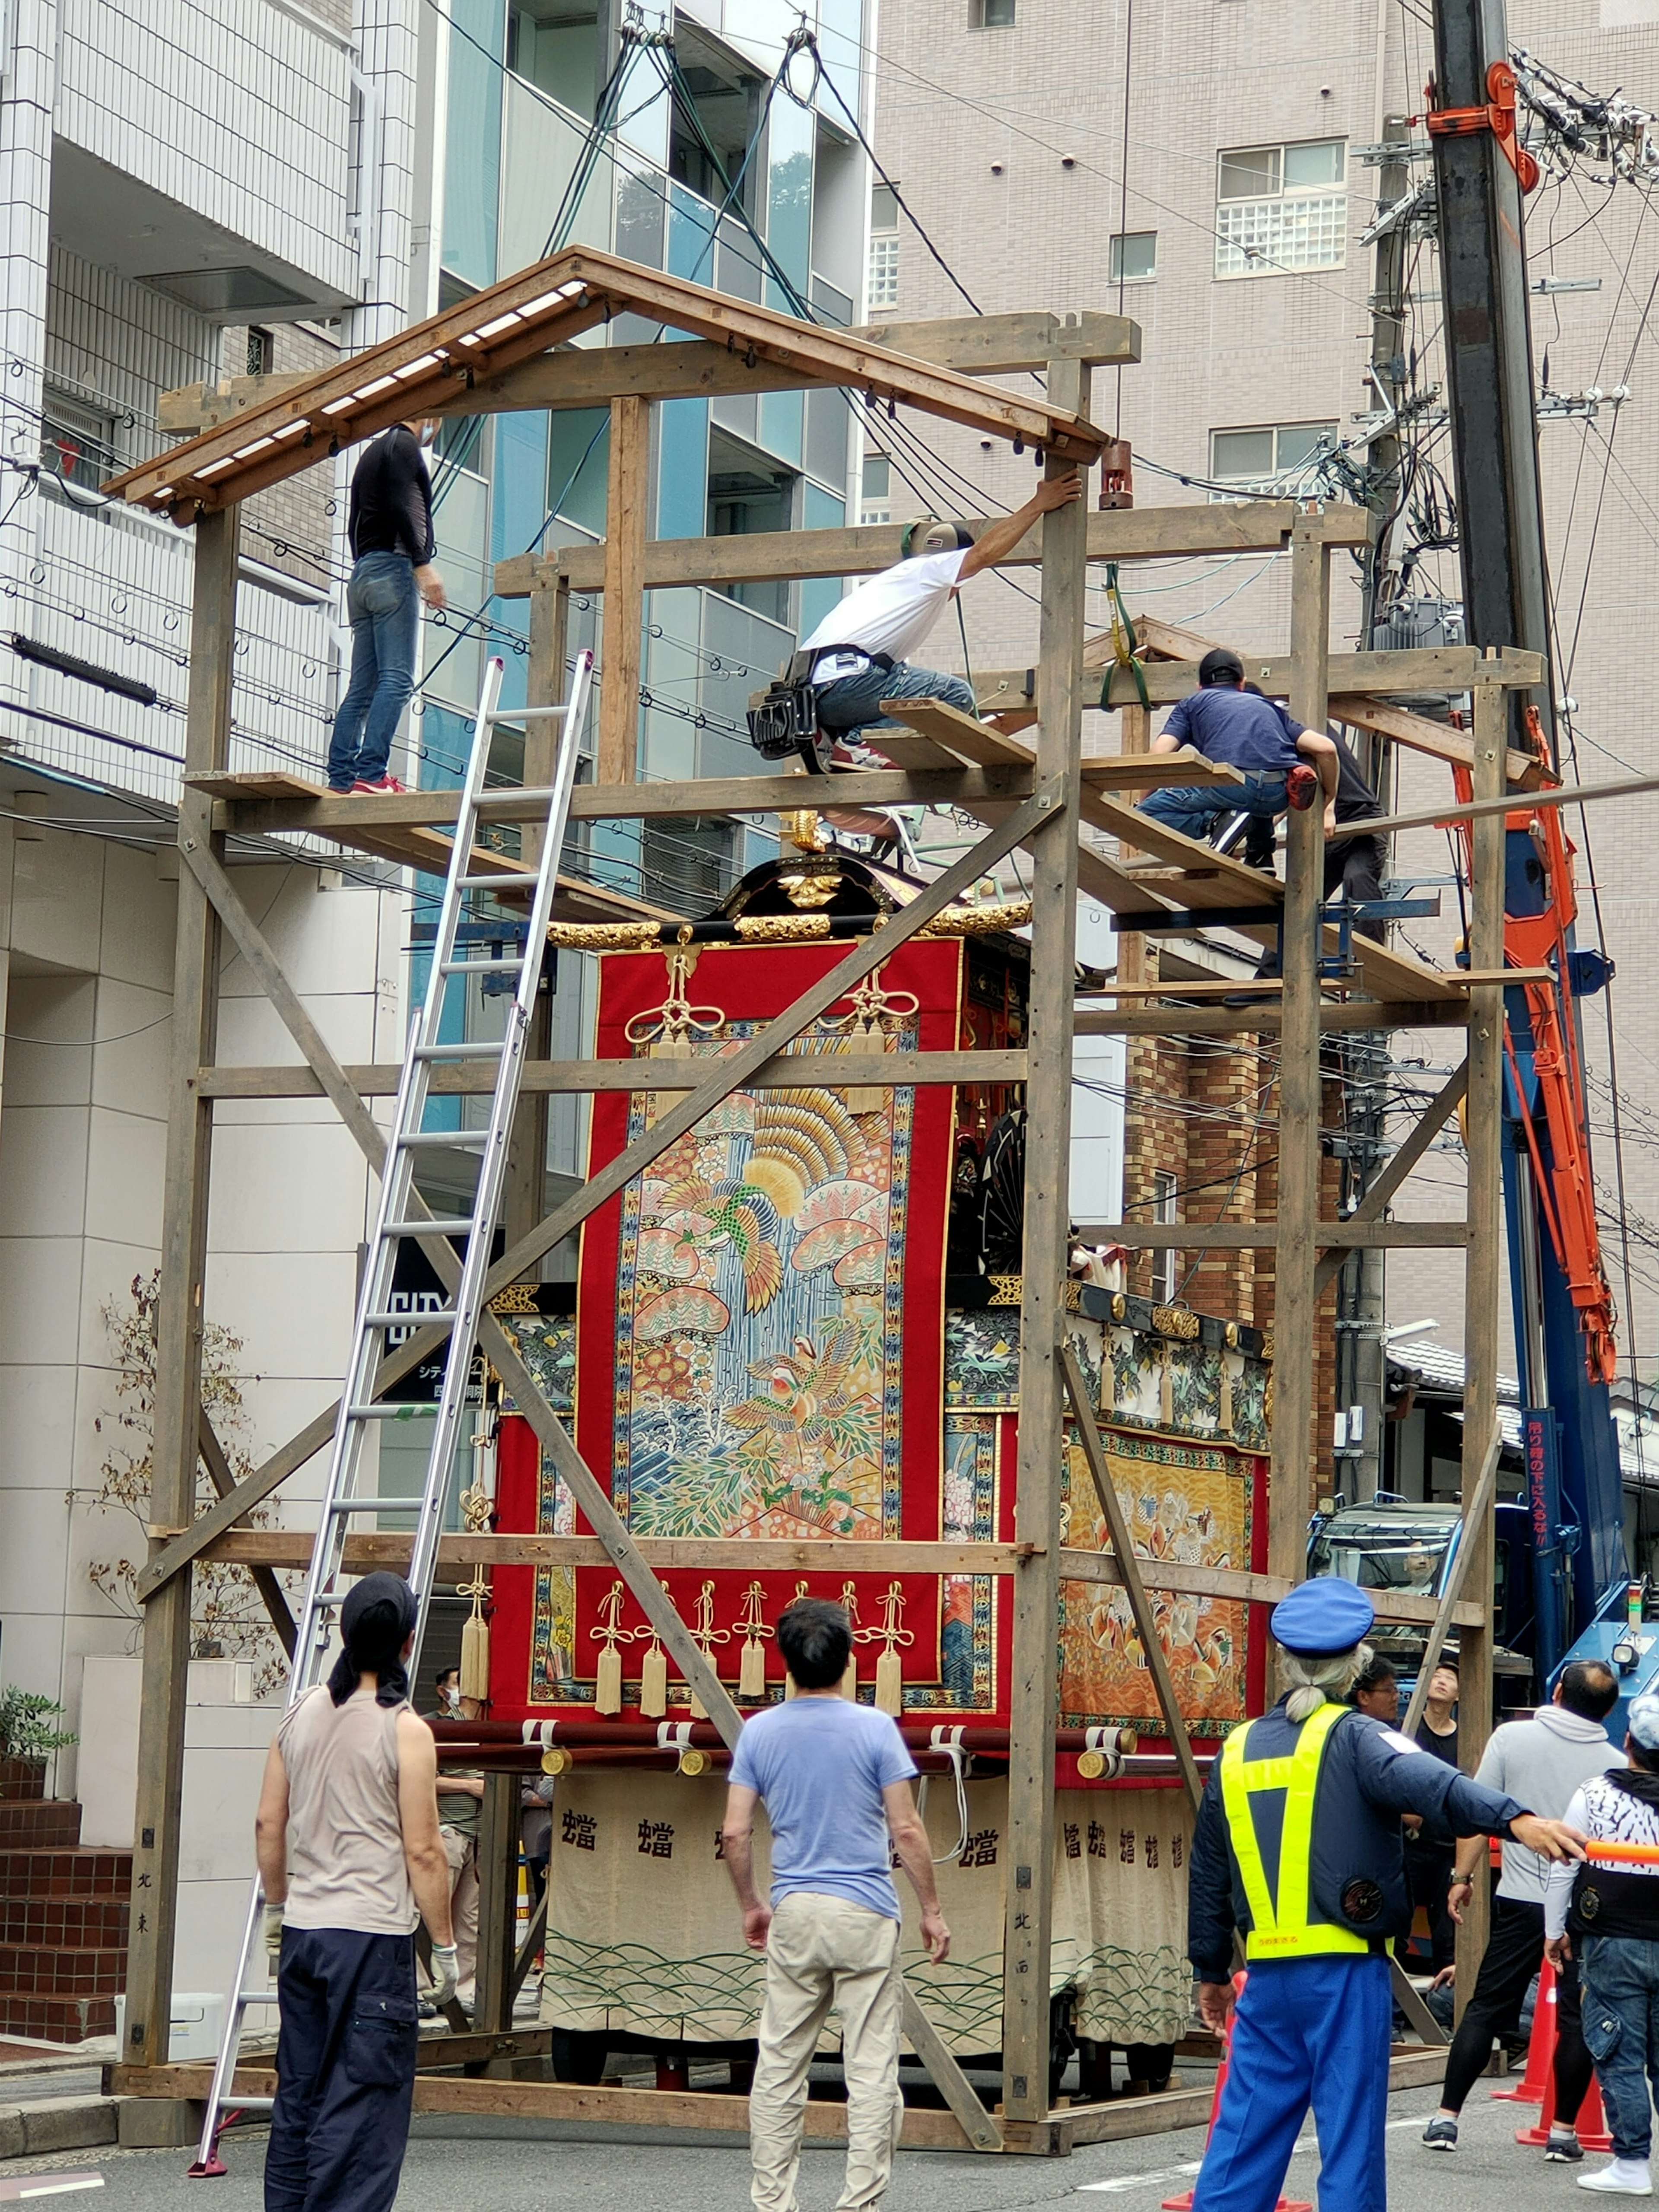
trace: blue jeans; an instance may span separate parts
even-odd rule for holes
[[[1580,1962],[1583,2035],[1599,2077],[1615,2156],[1646,2161],[1651,2149],[1652,2122],[1650,2082],[1659,2089],[1659,1942],[1623,1937],[1596,1936],[1574,1940]]]
[[[355,781],[376,781],[386,775],[392,744],[413,689],[420,605],[412,560],[405,554],[383,551],[362,555],[354,565],[347,588],[347,610],[353,636],[352,665],[348,687],[337,711],[328,759],[328,784],[336,792],[349,791]]]
[[[1313,2106],[1321,2156],[1319,2212],[1386,2212],[1384,2141],[1392,2001],[1387,1960],[1378,1956],[1312,1956],[1251,1967],[1233,2021],[1229,2073],[1194,2194],[1194,2212],[1273,2212],[1309,2105]]]
[[[1270,819],[1284,812],[1287,805],[1285,775],[1249,775],[1243,784],[1222,787],[1169,787],[1154,791],[1139,804],[1137,810],[1161,824],[1199,840],[1205,838],[1216,821],[1241,812]]]
[[[962,677],[921,668],[900,661],[884,673],[873,667],[826,685],[818,695],[819,726],[839,738],[872,728],[893,730],[903,726],[880,714],[880,703],[886,699],[937,699],[970,715],[977,714],[974,690]]]

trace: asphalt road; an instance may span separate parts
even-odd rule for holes
[[[625,2203],[629,2212],[746,2212],[748,2163],[741,2142],[633,2130],[623,2152],[616,2130],[601,2137],[565,2123],[504,2124],[433,2118],[416,2122],[397,2203],[407,2212],[589,2212]],[[996,2159],[916,2152],[899,2157],[886,2212],[1002,2212],[1070,2203],[1073,2212],[1119,2204],[1145,2212],[1188,2186],[1203,2145],[1200,2130],[1081,2148],[1068,2160]],[[1571,2168],[1547,2165],[1512,2140],[1532,2109],[1492,2102],[1482,2082],[1466,2112],[1460,2150],[1450,2157],[1425,2150],[1417,2136],[1435,2101],[1433,2090],[1400,2091],[1391,2100],[1389,2144],[1390,2202],[1395,2212],[1528,2212],[1583,2205]],[[101,2212],[259,2212],[264,2132],[251,2130],[227,2140],[228,2178],[197,2184],[182,2179],[189,2151],[84,2152],[0,2163],[0,2182],[28,2173],[63,2179],[76,2171],[100,2173],[104,2185],[78,2199]],[[839,2188],[841,2157],[833,2147],[807,2148],[800,2180],[801,2212],[829,2212]],[[1291,2162],[1286,2195],[1315,2198],[1319,2160],[1310,2130]]]

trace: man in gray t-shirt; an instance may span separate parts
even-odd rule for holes
[[[750,1947],[767,1954],[766,1998],[750,2106],[753,2201],[759,2212],[793,2212],[808,2074],[821,2029],[833,2005],[841,2017],[848,2107],[848,2165],[836,2212],[860,2212],[884,2195],[903,2113],[897,2078],[902,2007],[899,1903],[890,1866],[892,1854],[906,1869],[922,1909],[921,1933],[935,1964],[947,1957],[951,1936],[939,1910],[928,1837],[908,1786],[917,1770],[893,1721],[883,1712],[842,1699],[840,1690],[851,1647],[851,1624],[841,1606],[807,1597],[791,1605],[778,1620],[777,1639],[798,1695],[747,1722],[733,1759],[722,1840]],[[753,1879],[753,1823],[757,1802],[764,1802],[773,1839],[770,1902],[763,1902]]]

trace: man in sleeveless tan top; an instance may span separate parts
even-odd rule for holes
[[[409,1705],[405,1665],[412,1648],[417,1603],[409,1584],[388,1573],[373,1573],[354,1585],[341,1610],[343,1650],[326,1686],[314,1686],[284,1715],[268,1756],[256,1821],[256,1847],[266,1908],[266,1947],[279,1966],[278,2086],[264,2173],[265,2212],[388,2212],[397,2193],[411,2106],[418,2032],[414,1935],[419,1918],[427,1923],[440,2003],[456,1990],[448,1867],[438,1826],[435,1741]]]

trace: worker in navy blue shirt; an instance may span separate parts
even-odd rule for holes
[[[413,690],[422,602],[438,611],[447,605],[443,580],[435,567],[431,482],[422,450],[439,428],[436,418],[418,418],[393,426],[369,444],[353,472],[349,499],[348,538],[354,561],[345,598],[354,645],[349,680],[336,713],[328,761],[329,787],[335,793],[396,793],[405,787],[389,772],[390,752],[401,717]]]
[[[1371,1599],[1356,1585],[1328,1577],[1301,1583],[1275,1607],[1270,1621],[1287,1691],[1268,1713],[1231,1734],[1214,1764],[1200,1804],[1189,1865],[1189,1942],[1200,2016],[1218,2037],[1225,2030],[1235,1931],[1243,1935],[1247,1974],[1233,2018],[1227,2079],[1193,2198],[1193,2212],[1273,2212],[1304,2115],[1312,2102],[1321,2151],[1320,2212],[1385,2212],[1383,2139],[1392,2003],[1387,1948],[1410,1923],[1400,1816],[1439,1817],[1460,1834],[1501,1834],[1553,1859],[1582,1856],[1582,1838],[1559,1821],[1536,1818],[1514,1799],[1480,1786],[1395,1730],[1340,1703],[1372,1656],[1362,1639],[1375,1619]]]
[[[890,1869],[896,1855],[921,1905],[921,1934],[935,1964],[947,1957],[951,1936],[939,1910],[929,1841],[909,1787],[917,1770],[895,1722],[884,1711],[843,1698],[840,1692],[852,1645],[849,1618],[837,1604],[805,1597],[787,1607],[777,1623],[777,1642],[798,1694],[746,1721],[733,1758],[721,1844],[750,1948],[766,1953],[766,1995],[749,2106],[753,2202],[758,2212],[793,2212],[809,2069],[831,2006],[840,2016],[847,2103],[848,2166],[836,2212],[862,2212],[885,2193],[903,2109],[897,2081],[902,1998],[899,1903]],[[753,1824],[757,1802],[764,1802],[772,1836],[770,1902],[762,1901],[753,1877]]]
[[[1326,835],[1334,831],[1339,763],[1330,738],[1304,728],[1274,702],[1244,688],[1244,670],[1238,655],[1226,648],[1213,648],[1199,662],[1199,690],[1177,703],[1150,750],[1153,755],[1171,753],[1188,744],[1206,757],[1241,769],[1245,782],[1212,787],[1172,786],[1152,791],[1140,802],[1139,811],[1168,827],[1202,840],[1218,819],[1240,811],[1272,819],[1291,805],[1311,805],[1316,775],[1323,799]]]

